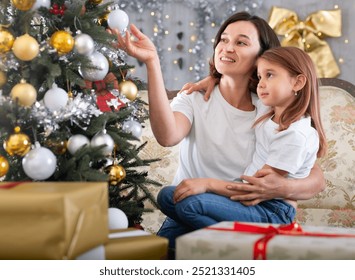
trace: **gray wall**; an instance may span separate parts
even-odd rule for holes
[[[337,4],[342,12],[342,36],[337,38],[328,37],[325,39],[330,45],[341,72],[339,78],[355,83],[355,66],[354,62],[355,38],[353,34],[355,27],[355,0],[278,0],[237,0],[233,1],[227,0],[194,0],[190,1],[180,0],[172,1],[157,0],[153,6],[143,7],[138,12],[135,6],[123,8],[129,16],[131,22],[136,24],[146,34],[153,39],[158,48],[162,63],[166,88],[171,89],[178,89],[187,82],[198,80],[208,74],[208,61],[212,53],[212,41],[218,29],[220,23],[230,15],[236,7],[238,11],[246,8],[249,12],[259,15],[267,20],[272,6],[276,6],[292,10],[296,12],[300,20],[305,20],[309,14],[319,10],[333,10]],[[139,64],[136,60],[127,57],[127,62],[136,67],[132,74],[146,81],[145,67]],[[206,4],[210,5],[200,7],[199,3]],[[211,22],[216,22],[216,27],[211,26]],[[158,33],[154,34],[154,27],[157,28]],[[150,15],[155,11],[161,12]]]

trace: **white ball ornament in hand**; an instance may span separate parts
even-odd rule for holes
[[[68,95],[66,91],[60,88],[54,83],[51,89],[50,89],[45,93],[43,101],[44,101],[44,105],[52,112],[57,111],[66,106],[68,101]]]
[[[73,155],[81,148],[86,145],[88,145],[90,144],[90,140],[85,136],[80,134],[77,134],[72,136],[68,139],[67,148],[70,154]]]
[[[129,22],[129,18],[127,14],[127,13],[122,10],[118,9],[115,9],[110,12],[108,16],[107,21],[108,26],[112,29],[116,29],[120,31],[120,32],[124,32],[127,28]]]
[[[111,230],[120,229],[124,229],[128,228],[128,223],[129,225],[128,219],[125,213],[121,210],[117,208],[108,208],[108,217],[109,229]]]
[[[44,147],[41,147],[37,141],[35,144],[35,148],[28,152],[22,160],[22,166],[24,171],[27,176],[34,180],[43,180],[47,179],[52,176],[55,171],[57,162],[56,156],[54,155],[52,151]]]

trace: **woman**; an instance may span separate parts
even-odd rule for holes
[[[185,233],[222,221],[230,220],[256,222],[288,223],[293,216],[296,209],[286,202],[275,206],[275,198],[283,198],[295,200],[311,198],[325,187],[321,170],[316,166],[307,178],[298,180],[290,180],[270,171],[262,172],[255,177],[241,176],[251,184],[235,183],[231,182],[242,175],[246,167],[251,161],[255,148],[255,135],[252,126],[256,116],[256,111],[265,110],[265,107],[255,108],[257,97],[254,93],[256,84],[255,65],[258,56],[268,49],[280,45],[277,36],[263,19],[244,12],[232,15],[221,27],[215,39],[213,60],[211,64],[212,74],[218,81],[208,102],[204,101],[202,94],[179,94],[170,105],[166,93],[157,52],[153,43],[132,24],[131,33],[137,39],[133,41],[129,32],[123,38],[116,29],[118,40],[118,47],[124,50],[130,55],[146,64],[148,76],[148,97],[151,126],[157,141],[163,146],[172,146],[180,143],[180,164],[171,187],[164,187],[157,197],[162,212],[168,216],[157,235],[169,238],[171,248],[175,247],[175,238]]]

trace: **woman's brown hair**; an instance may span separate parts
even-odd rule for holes
[[[248,21],[254,24],[257,30],[259,35],[259,39],[260,49],[258,54],[259,56],[265,51],[271,48],[280,46],[279,40],[277,36],[273,30],[265,20],[255,15],[252,15],[246,12],[240,12],[234,14],[227,19],[221,26],[215,37],[213,48],[215,51],[216,45],[220,42],[222,33],[223,33],[229,24],[239,21]],[[218,80],[221,78],[221,74],[216,70],[213,58],[215,54],[214,52],[212,58],[210,61],[210,75]],[[250,83],[249,88],[251,92],[256,92],[256,88],[258,81],[256,69],[250,79]]]
[[[304,75],[306,79],[305,84],[302,89],[298,91],[297,96],[294,101],[283,111],[280,117],[279,128],[280,131],[287,129],[292,123],[298,120],[303,116],[310,116],[312,125],[317,131],[319,135],[319,148],[317,156],[320,157],[325,155],[327,147],[326,139],[321,120],[320,112],[319,87],[316,71],[313,61],[307,53],[296,47],[278,47],[265,51],[259,58],[278,65],[287,71],[291,77],[295,77],[299,75]],[[275,113],[272,109],[270,112],[264,115],[257,120],[254,125],[270,117]]]

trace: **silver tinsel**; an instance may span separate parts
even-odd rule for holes
[[[92,117],[98,117],[102,112],[97,108],[95,98],[93,95],[84,94],[80,92],[73,94],[76,96],[72,99],[69,99],[67,106],[58,111],[52,112],[46,108],[42,102],[36,102],[32,108],[31,112],[31,116],[36,122],[39,127],[43,128],[47,137],[53,131],[57,130],[62,122],[70,120],[71,122],[84,129],[89,125]]]

